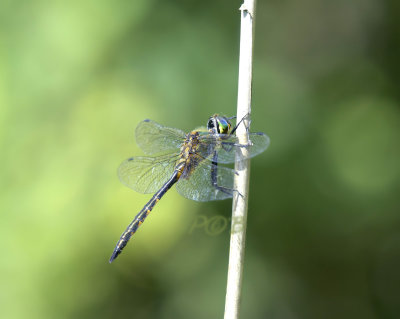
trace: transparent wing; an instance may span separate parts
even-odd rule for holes
[[[243,158],[251,158],[263,152],[268,148],[270,141],[269,137],[263,133],[249,133],[250,144],[246,145],[240,144],[236,135],[232,135],[220,134],[216,135],[204,133],[200,137],[199,155],[219,163],[231,163],[235,162],[236,150],[247,150],[247,155],[242,151]],[[217,154],[217,158],[213,158],[214,150]]]
[[[175,167],[176,162],[179,154],[154,157],[133,157],[122,162],[118,169],[118,175],[121,182],[126,186],[140,193],[154,193],[159,190],[172,175]]]
[[[147,119],[139,123],[135,131],[136,141],[138,145],[146,154],[151,155],[159,153],[170,152],[176,152],[184,141],[187,135],[182,131],[178,129],[166,127],[162,125],[151,120]]]
[[[208,161],[202,161],[187,178],[181,177],[176,185],[177,192],[186,198],[197,201],[206,201],[221,200],[229,198],[232,198],[233,180],[235,172],[233,169],[219,165],[215,165]],[[211,173],[213,169],[217,169],[217,185],[227,189],[217,189],[213,184]]]

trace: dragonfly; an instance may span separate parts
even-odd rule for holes
[[[249,143],[241,144],[235,133],[237,128],[247,116],[243,118],[234,127],[230,122],[237,117],[227,117],[215,114],[208,119],[207,127],[200,127],[188,133],[175,128],[166,127],[154,121],[147,119],[139,123],[135,131],[136,141],[138,145],[147,156],[132,157],[122,162],[118,169],[118,175],[121,183],[139,193],[148,194],[154,194],[148,202],[128,226],[119,239],[109,261],[110,263],[118,257],[130,239],[166,192],[175,184],[179,194],[188,199],[203,202],[232,198],[235,192],[234,183],[235,170],[222,164],[235,163],[237,153],[241,154],[241,160],[251,158],[265,151],[271,141],[265,133],[250,133],[246,126],[246,132]]]

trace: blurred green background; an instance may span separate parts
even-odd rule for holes
[[[218,215],[222,225],[230,217],[231,201],[199,203],[184,199],[173,190],[166,195],[118,259],[110,266],[108,259],[121,233],[151,196],[136,193],[120,184],[116,174],[117,166],[127,157],[142,154],[133,140],[134,129],[141,120],[148,118],[186,131],[204,124],[212,113],[232,115],[236,112],[240,1],[156,1],[142,0],[18,1],[2,0],[0,4],[0,219],[0,318],[219,318],[223,316],[230,230],[224,228],[217,234],[210,232],[211,222],[205,227],[194,227],[199,220],[208,221]],[[397,0],[330,1],[326,0],[282,1],[258,1],[255,46],[252,131],[265,131],[271,138],[270,149],[252,161],[252,169],[242,307],[242,318],[398,318],[400,314],[400,143],[400,43],[400,8]]]

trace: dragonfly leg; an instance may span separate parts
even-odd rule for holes
[[[236,131],[239,125],[243,122],[243,125],[245,125],[245,129],[246,129],[247,134],[249,133],[249,129],[250,121],[251,121],[250,119],[250,115],[248,112],[236,125],[232,130],[231,133],[232,134]],[[246,126],[244,121],[247,120],[249,122],[248,125],[247,124]]]
[[[243,196],[240,192],[235,189],[222,186],[218,185],[217,177],[218,171],[218,165],[217,160],[218,156],[216,152],[214,152],[212,164],[213,164],[211,170],[211,179],[213,187],[218,190],[224,193],[229,195],[233,195],[233,192],[236,192],[239,196],[243,197]],[[235,170],[235,174],[239,174],[236,172]]]
[[[245,125],[246,134],[247,136],[248,144],[244,144],[230,143],[227,142],[223,144],[223,146],[224,150],[230,152],[234,146],[241,147],[248,147],[253,145],[249,137],[250,134],[249,133],[250,118],[250,114],[248,112],[236,125],[232,130],[229,135],[233,135],[237,129],[239,125],[243,122],[243,125]],[[246,120],[248,121],[248,125],[243,121]]]

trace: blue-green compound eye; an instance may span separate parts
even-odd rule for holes
[[[231,125],[229,121],[225,118],[223,117],[219,117],[216,119],[218,123],[218,133],[223,134],[228,134],[230,130]]]

